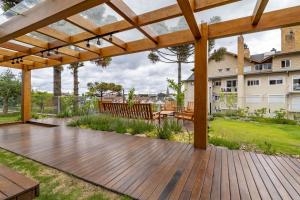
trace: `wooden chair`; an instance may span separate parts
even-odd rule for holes
[[[141,119],[154,121],[155,120],[159,120],[159,124],[160,122],[160,113],[158,112],[152,112],[151,104],[134,104],[130,106],[126,103],[116,103],[106,102],[102,102],[102,103],[98,105],[101,105],[101,112],[110,114],[113,116],[128,118],[137,119]]]
[[[176,101],[166,101],[163,107],[162,106],[162,111],[176,111],[177,106]]]
[[[194,121],[194,112],[190,112],[184,111],[183,112],[179,112],[175,113],[175,118],[178,120],[176,121],[183,120]]]
[[[194,102],[188,102],[187,107],[186,106],[185,111],[190,112],[194,112]]]

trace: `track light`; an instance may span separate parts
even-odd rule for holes
[[[20,62],[23,63],[23,59],[21,58],[20,57]]]
[[[19,60],[17,58],[16,63],[19,64]]]
[[[90,48],[89,40],[87,40],[87,42],[86,47],[89,48]]]
[[[101,44],[100,38],[98,38],[97,43],[98,46],[102,45]]]
[[[52,55],[50,53],[50,49],[47,53],[47,57],[48,56]]]
[[[44,57],[44,52],[41,52],[41,57]]]
[[[15,64],[14,60],[12,60],[11,64]]]
[[[58,48],[54,50],[54,51],[56,55],[60,52],[58,52]]]
[[[110,34],[109,41],[112,42],[113,38],[112,39],[112,34]]]

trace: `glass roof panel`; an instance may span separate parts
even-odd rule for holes
[[[45,0],[24,0],[22,1],[12,8],[5,12],[0,15],[0,24],[2,24],[10,19],[14,16],[21,14],[37,5],[38,4],[44,1]]]
[[[71,36],[74,35],[84,32],[84,30],[64,20],[61,20],[59,21],[49,25],[50,28],[53,28],[57,30],[58,31],[62,32]]]
[[[105,47],[112,46],[112,44],[102,39],[100,39],[100,45],[97,44],[98,39],[94,39],[90,41],[91,44],[99,48],[104,48]]]
[[[178,2],[175,0],[157,0],[153,1],[149,0],[122,0],[138,15],[155,10],[172,5],[176,4]]]
[[[145,37],[141,32],[136,29],[132,29],[130,30],[121,32],[114,34],[114,35],[125,42],[128,42],[138,40],[145,38]]]
[[[178,17],[167,20],[152,24],[148,25],[147,26],[151,28],[157,35],[160,35],[174,32],[188,29],[188,25],[184,17],[180,16],[182,17]]]
[[[80,13],[80,15],[86,19],[90,20],[92,22],[96,25],[98,26],[102,26],[108,24],[118,21],[122,20],[123,18],[112,9],[108,6],[106,4],[102,4],[98,6],[97,6]]]
[[[266,9],[265,8],[265,12],[275,11],[274,10],[284,9],[289,7],[298,6],[300,5],[300,0],[286,0],[282,1],[274,0],[269,0],[269,4],[268,2]]]
[[[14,40],[9,40],[9,42],[19,45],[30,48],[33,48],[35,46],[21,42]]]
[[[218,7],[202,11],[195,13],[195,15],[198,25],[202,22],[204,22],[211,23],[211,19],[216,17],[216,16],[220,18],[219,22],[220,21],[225,21],[243,17],[250,16],[252,15],[256,4],[256,1],[252,0],[244,0]]]
[[[70,46],[67,46],[67,48],[77,51],[87,51],[77,46],[72,45],[68,45]]]
[[[50,37],[39,33],[37,32],[32,32],[25,35],[32,37],[33,38],[34,38],[45,41],[45,42],[49,42],[50,43],[56,41],[56,39]]]

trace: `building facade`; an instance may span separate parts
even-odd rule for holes
[[[224,55],[224,59],[219,62],[213,60],[209,62],[208,68],[209,86],[208,92],[209,102],[209,112],[216,112],[229,109],[248,108],[251,113],[258,109],[266,108],[268,116],[273,116],[275,111],[282,109],[288,111],[289,118],[300,118],[300,27],[291,27],[282,29],[282,51],[279,52],[274,49],[272,51],[261,54],[251,55],[249,49],[244,43],[241,35],[238,40],[238,54],[228,52]],[[194,76],[192,75],[184,82],[185,92],[185,104],[194,101]]]

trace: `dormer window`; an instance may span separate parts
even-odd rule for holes
[[[282,60],[281,63],[281,68],[287,68],[291,67],[291,60],[289,60],[285,59],[287,60]]]

